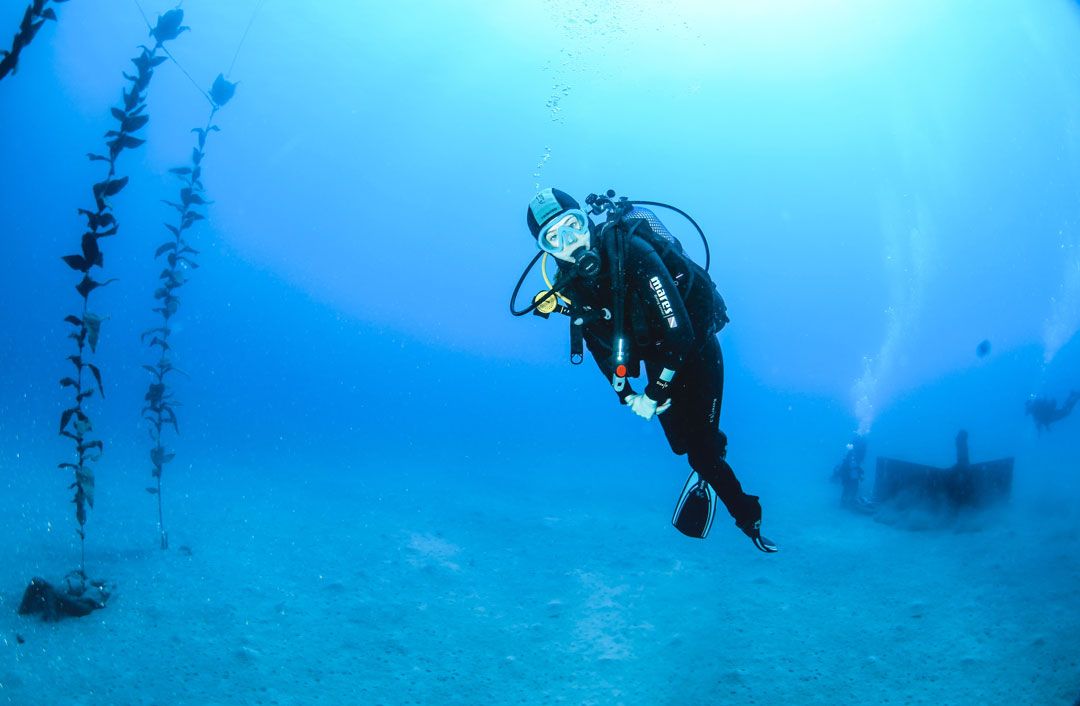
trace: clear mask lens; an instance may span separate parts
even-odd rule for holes
[[[575,209],[566,212],[560,216],[542,232],[538,240],[538,245],[541,250],[553,254],[560,253],[569,246],[586,237],[589,233],[587,217],[582,210]]]

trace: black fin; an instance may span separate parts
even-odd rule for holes
[[[716,501],[715,494],[705,481],[701,479],[696,472],[691,472],[687,480],[676,507],[671,523],[686,536],[703,539],[707,536],[712,524],[715,513]]]

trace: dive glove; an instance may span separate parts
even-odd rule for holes
[[[661,404],[645,394],[632,394],[626,397],[626,403],[636,415],[646,420],[650,420],[655,416],[664,413],[671,405],[671,399],[667,400]]]

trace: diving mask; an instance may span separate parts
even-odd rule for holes
[[[540,249],[560,259],[572,261],[571,253],[582,247],[588,249],[590,238],[588,219],[585,213],[579,209],[573,209],[565,212],[545,228],[541,232],[537,240]]]

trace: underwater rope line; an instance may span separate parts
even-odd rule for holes
[[[139,0],[133,0],[147,26],[152,29],[153,27],[148,18],[146,14],[138,1]]]
[[[214,102],[209,93],[202,89],[199,85],[185,68],[171,53],[168,49],[163,46],[161,48],[168,57],[181,71],[188,79],[200,94],[208,100],[213,106]],[[139,1],[140,0],[133,0],[148,28],[153,31],[154,27],[148,18]]]
[[[226,77],[230,76],[245,42],[257,16],[267,0],[259,0],[253,11],[248,23],[242,35],[232,60],[226,73]],[[210,94],[201,87],[179,61],[170,53],[168,49],[163,46],[161,48],[172,62],[178,67],[200,94],[204,97],[214,106],[214,101]],[[153,26],[143,8],[138,0],[133,1],[148,28],[152,31]]]
[[[199,93],[209,101],[214,106],[214,102],[209,93],[202,89],[199,85],[178,60],[171,54],[167,48],[163,47],[162,48],[165,53],[189,80]]]
[[[252,13],[250,20],[241,38],[228,69],[225,74],[226,78],[230,77],[238,57],[258,14],[267,0],[259,0],[259,1]]]

